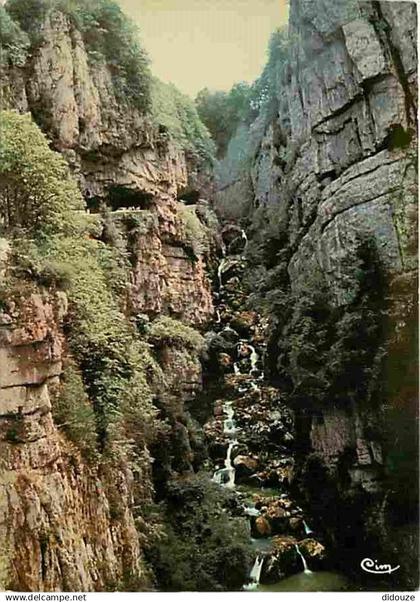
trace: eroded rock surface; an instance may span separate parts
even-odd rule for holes
[[[14,589],[26,591],[101,591],[122,585],[128,572],[140,586],[147,587],[149,579],[144,563],[132,511],[131,475],[122,468],[120,473],[114,472],[103,477],[97,466],[86,464],[77,448],[62,435],[52,417],[55,390],[59,387],[65,343],[61,328],[67,309],[66,296],[58,292],[55,297],[35,290],[22,292],[22,297],[7,300],[0,316],[0,432],[1,466],[0,527],[1,532],[3,579]],[[107,490],[108,478],[118,481],[122,514],[117,521],[112,517]]]

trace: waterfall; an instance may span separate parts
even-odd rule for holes
[[[228,447],[227,455],[225,461],[225,466],[228,476],[228,480],[225,485],[228,488],[234,488],[235,484],[235,469],[232,464],[231,457],[232,451],[234,446],[238,444],[236,440],[230,443]]]
[[[219,324],[221,323],[221,317],[220,312],[217,308],[216,311],[216,323]]]
[[[301,552],[298,545],[296,543],[295,545],[296,551],[298,555],[301,558],[305,574],[310,574],[313,572],[309,569],[308,568],[307,563],[305,558]]]
[[[303,525],[305,532],[306,535],[310,535],[314,533],[303,519]]]
[[[228,419],[232,420],[234,416],[233,402],[231,401],[224,403],[223,406],[223,410],[226,415]]]
[[[233,489],[235,486],[235,469],[232,463],[231,455],[233,448],[239,443],[235,440],[229,443],[225,460],[225,467],[221,469],[216,470],[213,476],[213,481],[222,486],[228,488]]]
[[[246,233],[242,228],[241,232],[241,236],[244,241],[245,241],[245,245],[243,251],[243,253],[245,253],[248,245],[248,238]]]
[[[253,370],[255,369],[258,362],[259,357],[254,347],[250,345],[249,346],[250,350],[251,348],[251,354],[250,358],[251,364],[251,370]]]
[[[223,270],[227,262],[227,261],[224,257],[220,263],[218,267],[218,275],[219,285],[219,289],[221,289],[223,288],[223,284],[222,280]]]
[[[232,402],[226,402],[223,407],[224,413],[226,414],[226,418],[224,421],[224,433],[228,435],[234,435],[237,431],[236,425],[234,419],[234,411],[232,406]]]
[[[228,435],[234,435],[237,431],[237,429],[234,420],[230,419],[226,419],[224,422],[224,433]]]
[[[257,517],[261,515],[261,512],[253,506],[243,506],[245,514],[248,516],[253,517]]]
[[[250,590],[256,589],[259,584],[263,565],[264,561],[264,555],[258,555],[255,561],[250,573],[250,577],[251,583],[243,587],[245,588],[243,589]]]
[[[234,488],[235,484],[235,469],[232,463],[232,459],[231,457],[233,449],[238,443],[237,439],[232,439],[228,446],[226,457],[224,462],[225,466],[224,468],[216,470],[212,480],[222,486],[229,488]],[[232,437],[237,431],[236,425],[234,419],[233,401],[224,403],[223,410],[226,415],[226,419],[224,421],[224,425],[223,432]]]

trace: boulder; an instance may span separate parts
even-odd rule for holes
[[[266,537],[271,535],[271,529],[270,524],[266,518],[260,516],[256,518],[251,527],[251,532],[253,537]]]
[[[250,311],[241,311],[232,318],[231,324],[234,329],[242,336],[249,336],[251,333],[257,321],[257,313]]]
[[[302,570],[302,565],[296,549],[297,541],[294,537],[286,536],[277,536],[272,539],[273,546],[273,550],[264,564],[260,580],[261,584],[267,584],[276,583],[286,577],[299,572]]]
[[[325,562],[326,558],[326,552],[325,548],[321,543],[316,540],[312,538],[306,538],[298,543],[298,546],[302,554],[305,558],[307,562],[308,566],[311,570],[318,570],[322,568]]]
[[[220,353],[218,356],[218,363],[220,367],[222,370],[226,370],[230,368],[231,367],[233,362],[231,357],[229,354],[225,353]]]
[[[242,483],[248,483],[248,478],[254,474],[258,468],[259,463],[257,458],[251,456],[239,455],[234,459],[233,464],[236,470],[235,473],[235,482],[239,484]]]

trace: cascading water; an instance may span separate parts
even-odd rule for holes
[[[245,253],[248,245],[248,238],[246,233],[242,228],[241,232],[241,236],[245,243],[243,251],[243,255]]]
[[[225,258],[223,258],[218,267],[218,273],[219,289],[223,289],[223,271],[227,261]]]
[[[250,575],[250,581],[252,582],[245,586],[244,585],[244,590],[253,590],[257,588],[259,584],[263,565],[264,561],[264,555],[258,555],[251,570]]]
[[[301,558],[304,570],[303,572],[306,574],[310,574],[313,572],[308,568],[307,563],[305,558],[301,552],[298,545],[296,544],[295,546],[297,554]]]
[[[219,463],[212,479],[222,487],[235,491],[242,508],[250,523],[250,536],[257,535],[258,546],[253,547],[257,556],[251,570],[248,583],[243,589],[247,591],[263,590],[266,586],[259,582],[265,580],[262,571],[266,558],[267,580],[271,579],[276,570],[272,534],[261,533],[258,525],[270,520],[266,506],[283,506],[274,499],[284,500],[286,509],[291,505],[290,494],[274,490],[266,490],[267,483],[259,465],[249,467],[244,463],[249,474],[249,484],[244,479],[243,459],[239,459],[239,468],[236,472],[233,460],[236,446],[240,446],[241,455],[249,455],[250,462],[257,460],[261,462],[258,451],[250,449],[249,428],[246,421],[241,421],[247,406],[252,414],[254,407],[264,407],[264,403],[269,397],[269,389],[264,377],[264,344],[261,340],[261,322],[252,325],[252,329],[247,330],[235,327],[232,319],[240,317],[239,308],[233,304],[236,284],[225,289],[223,283],[228,271],[236,275],[244,262],[244,258],[237,255],[222,258],[217,271],[219,284],[219,293],[216,297],[220,310],[216,307],[216,324],[224,324],[218,328],[228,343],[227,352],[230,356],[234,374],[241,378],[231,379],[231,374],[226,376],[226,381],[233,390],[233,401],[224,401],[222,417],[217,413],[217,437],[218,443],[221,429],[224,435],[225,455],[223,463]],[[301,579],[307,583],[314,580],[304,557],[296,544],[296,554],[301,558],[302,566]],[[306,535],[313,533],[307,523],[303,521],[302,526]],[[296,505],[292,513],[303,517],[303,509]],[[244,255],[248,242],[245,231],[241,236],[245,240]],[[281,416],[279,420],[289,428],[286,418]],[[266,412],[266,419],[270,422],[272,412]],[[244,488],[251,487],[251,494]],[[290,459],[286,456],[286,465]],[[258,517],[264,517],[261,522]],[[282,463],[282,456],[278,462]],[[266,503],[263,498],[268,498]]]
[[[314,533],[303,519],[303,524],[304,530],[306,535],[310,535]]]
[[[235,439],[230,441],[227,450],[225,461],[224,460],[225,467],[216,471],[213,476],[213,481],[227,488],[234,488],[235,484],[235,469],[232,463],[232,452],[234,447],[238,445],[238,441]],[[226,418],[224,421],[224,425],[223,432],[230,437],[234,435],[237,431],[234,419],[234,410],[232,406],[232,402],[226,402],[223,407]]]
[[[259,358],[259,357],[255,349],[252,345],[248,345],[251,350],[251,354],[250,358],[251,364],[251,370],[253,370],[256,368]]]
[[[235,484],[235,469],[232,463],[231,457],[232,451],[235,445],[238,445],[236,440],[230,443],[228,447],[227,455],[225,461],[225,466],[226,472],[228,479],[225,484],[225,487],[230,488],[234,488]]]

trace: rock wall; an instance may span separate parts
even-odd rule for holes
[[[212,318],[213,310],[210,281],[206,272],[206,257],[192,247],[200,241],[191,240],[186,231],[186,220],[190,215],[198,227],[197,237],[204,239],[207,246],[212,244],[212,236],[198,220],[194,208],[187,209],[180,203],[172,199],[157,200],[151,210],[138,213],[139,219],[144,214],[144,227],[140,230],[128,231],[125,238],[130,239],[129,247],[133,269],[132,270],[130,292],[130,310],[135,314],[148,314],[151,318],[163,313],[196,327],[204,325]],[[120,216],[116,213],[116,218],[124,219],[124,213]]]
[[[52,297],[34,288],[18,298],[8,300],[0,315],[0,442],[1,468],[0,521],[2,586],[21,591],[102,591],[124,586],[128,575],[141,587],[147,587],[150,582],[144,563],[132,511],[131,475],[121,467],[120,472],[109,469],[111,473],[102,477],[97,465],[84,462],[78,449],[65,438],[53,420],[52,411],[55,390],[59,387],[65,344],[61,326],[67,310],[66,296],[61,292]],[[111,514],[111,502],[106,492],[109,478],[118,481],[122,516],[117,519]]]
[[[289,61],[279,79],[277,117],[268,124],[252,168],[254,208],[248,217],[253,241],[250,250],[267,269],[260,290],[272,316],[272,334],[266,361],[279,386],[290,390],[296,408],[302,463],[312,454],[315,464],[307,461],[302,477],[319,517],[345,540],[344,523],[354,530],[352,561],[357,565],[361,511],[379,543],[378,524],[401,523],[395,516],[399,512],[416,521],[410,496],[404,497],[402,483],[397,485],[391,466],[397,456],[413,459],[403,478],[417,474],[416,416],[417,396],[416,358],[417,252],[417,98],[416,5],[408,2],[295,1],[290,4],[289,33]],[[323,490],[309,484],[317,461],[326,468],[330,485]],[[375,519],[368,519],[366,506],[374,507],[386,492],[388,497]],[[356,496],[373,496],[356,510],[350,509],[349,490]],[[376,335],[357,338],[373,318]],[[333,396],[334,369],[341,370],[339,394]],[[348,364],[338,368],[340,350],[352,354]],[[362,359],[370,375],[358,378],[357,363]],[[326,512],[322,502],[329,494],[335,501]],[[393,514],[394,497],[401,499],[399,509]],[[359,311],[359,326],[349,326]]]
[[[128,465],[104,466],[99,462],[86,462],[79,450],[66,437],[53,418],[54,393],[59,386],[68,351],[62,323],[67,310],[65,293],[53,297],[35,283],[32,289],[22,290],[19,302],[8,297],[0,315],[0,418],[1,460],[0,535],[3,549],[0,564],[2,584],[12,589],[34,591],[74,591],[141,590],[153,588],[153,578],[143,559],[143,532],[136,517],[135,484]],[[176,199],[186,190],[199,190],[203,181],[207,190],[212,186],[208,175],[169,138],[131,105],[116,98],[110,68],[101,62],[92,64],[80,33],[65,15],[54,11],[43,24],[41,42],[35,46],[25,66],[1,70],[0,107],[30,113],[58,151],[65,156],[91,208],[97,210],[99,201],[106,199],[113,210],[109,222],[123,226],[125,248],[132,265],[125,310],[128,317],[154,319],[163,314],[201,329],[213,314],[210,282],[206,270],[209,248],[214,244],[207,228],[198,219],[192,206],[196,236],[208,246],[207,251],[197,249],[186,222],[184,205]],[[176,350],[168,343],[158,358],[167,380],[165,392],[156,390],[158,409],[168,421],[167,439],[163,443],[172,454],[169,460],[157,458],[153,466],[165,465],[165,478],[174,471],[191,472],[193,459],[190,422],[183,404],[203,386],[198,351]],[[0,244],[0,277],[7,271],[8,243]],[[154,492],[151,475],[143,475],[141,484],[150,503]]]
[[[34,47],[25,65],[2,70],[0,78],[0,106],[26,112],[31,112],[39,126],[50,138],[55,149],[63,153],[77,176],[87,197],[106,197],[109,189],[121,187],[133,189],[147,195],[160,195],[164,193],[173,196],[187,187],[189,177],[195,184],[199,177],[199,165],[186,156],[169,137],[152,124],[149,117],[142,114],[129,102],[116,97],[111,68],[103,61],[91,61],[81,33],[65,14],[55,11],[47,17],[40,34],[42,41]]]

